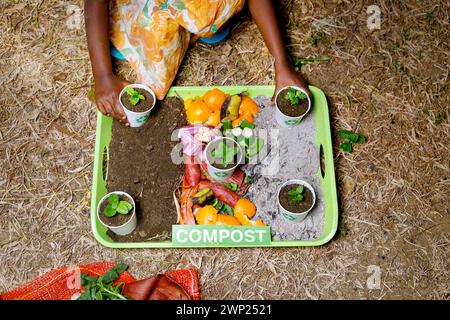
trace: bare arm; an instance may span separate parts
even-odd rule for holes
[[[275,61],[275,75],[276,85],[275,94],[284,87],[290,85],[295,85],[305,90],[310,96],[310,93],[305,80],[299,73],[297,73],[290,62],[289,56],[284,45],[280,28],[276,15],[274,6],[272,0],[248,0],[249,9],[255,22],[258,27],[267,46]]]
[[[92,67],[95,83],[96,102],[98,108],[103,114],[112,116],[122,122],[126,122],[126,117],[118,99],[119,94],[122,88],[129,83],[118,78],[113,74],[109,43],[109,0],[85,0],[85,17],[86,31],[89,51]]]

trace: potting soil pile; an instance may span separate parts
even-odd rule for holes
[[[118,236],[108,230],[108,234],[114,241],[123,242],[156,241],[169,240],[171,236],[171,229],[177,218],[176,209],[173,198],[173,193],[179,184],[184,171],[182,164],[174,164],[171,158],[171,153],[177,142],[172,136],[174,130],[185,124],[184,109],[182,102],[175,98],[167,98],[155,106],[148,121],[142,127],[136,128],[127,127],[114,120],[109,150],[110,155],[107,184],[108,191],[124,191],[130,194],[136,202],[138,223],[136,230],[127,236]]]
[[[322,233],[324,222],[324,207],[323,194],[317,174],[320,167],[320,158],[319,149],[315,144],[316,129],[314,121],[310,113],[304,118],[299,126],[292,128],[281,128],[275,120],[275,108],[270,106],[270,100],[266,97],[258,97],[254,99],[260,106],[260,111],[255,118],[256,129],[255,133],[266,141],[265,145],[256,162],[245,165],[243,169],[253,177],[253,182],[248,192],[248,196],[256,205],[259,215],[267,224],[271,226],[273,239],[282,240],[310,240],[318,238]],[[287,221],[279,212],[277,202],[277,193],[280,186],[286,181],[292,179],[300,179],[310,183],[316,193],[316,204],[303,222],[295,222]]]

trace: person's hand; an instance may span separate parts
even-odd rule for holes
[[[309,91],[308,86],[306,81],[301,74],[296,71],[292,66],[289,65],[285,66],[281,66],[275,67],[275,79],[276,85],[274,94],[272,98],[272,104],[276,103],[274,100],[277,93],[285,87],[293,85],[305,90],[310,99],[312,98],[311,92]]]
[[[119,95],[122,89],[130,83],[113,75],[107,75],[95,79],[95,87],[96,103],[99,110],[102,114],[112,117],[129,126],[126,116],[122,107],[119,101]]]

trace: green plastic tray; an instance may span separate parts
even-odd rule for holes
[[[325,207],[324,215],[325,219],[322,236],[313,240],[275,240],[271,241],[270,247],[321,246],[332,239],[337,229],[338,219],[338,205],[336,187],[328,106],[324,93],[318,88],[310,86],[313,98],[312,116],[316,125],[316,145],[322,148],[325,166],[323,177],[320,168],[317,173],[323,192]],[[94,164],[91,206],[91,217],[92,229],[95,237],[102,245],[113,248],[171,248],[180,246],[174,246],[171,241],[155,242],[115,242],[106,234],[107,229],[98,221],[96,212],[98,202],[107,192],[106,186],[107,172],[106,167],[106,180],[103,176],[103,164],[104,154],[106,154],[106,164],[109,160],[109,145],[111,140],[112,124],[112,119],[97,112],[97,120]],[[214,86],[229,94],[234,94],[247,90],[250,97],[262,96],[272,96],[275,86],[226,86],[220,87]],[[175,96],[175,92],[184,99],[201,95],[213,87],[172,87],[167,96]],[[219,247],[238,247],[239,245],[220,244]],[[192,244],[180,247],[193,247]]]

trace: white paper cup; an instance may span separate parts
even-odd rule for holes
[[[97,208],[97,217],[101,224],[108,228],[116,234],[121,236],[130,234],[137,227],[137,223],[136,208],[134,200],[128,193],[120,191],[115,191],[107,194],[99,201]],[[133,207],[133,212],[130,218],[127,222],[122,225],[118,226],[110,226],[104,223],[100,218],[100,210],[102,203],[108,199],[111,194],[116,194],[120,196],[125,196],[131,200]]]
[[[139,127],[143,125],[148,119],[151,111],[155,105],[156,101],[156,97],[153,91],[148,87],[144,85],[140,84],[130,84],[122,89],[119,96],[119,101],[120,103],[123,108],[128,120],[130,127]],[[122,95],[126,93],[126,88],[129,87],[141,89],[148,91],[153,97],[153,104],[149,110],[142,112],[135,112],[131,110],[127,109],[121,101]]]
[[[307,115],[311,108],[311,99],[307,93],[302,89],[296,86],[287,86],[278,91],[275,97],[275,107],[276,105],[275,117],[278,123],[283,127],[293,127],[299,125],[302,119]],[[278,97],[278,96],[281,92],[290,87],[301,91],[307,96],[308,102],[308,108],[306,112],[302,115],[295,117],[288,116],[282,113],[279,108],[277,103]]]
[[[204,151],[204,158],[206,162],[207,166],[207,170],[210,176],[214,179],[219,181],[224,180],[232,176],[233,172],[242,161],[243,155],[242,148],[237,142],[230,138],[226,137],[216,137],[213,141],[209,142]],[[223,140],[231,142],[237,146],[238,150],[237,163],[232,167],[228,169],[221,169],[214,167],[211,163],[212,157],[211,153],[214,148]]]
[[[294,179],[286,181],[284,184],[282,184],[278,190],[277,197],[277,202],[279,209],[280,213],[282,214],[285,219],[291,222],[300,222],[304,220],[310,211],[315,205],[316,199],[316,195],[314,190],[312,186],[308,183],[302,180]],[[281,205],[279,200],[280,192],[283,187],[287,185],[291,185],[294,184],[300,184],[307,188],[311,191],[313,198],[313,202],[310,208],[304,212],[298,213],[291,212],[287,210]]]

